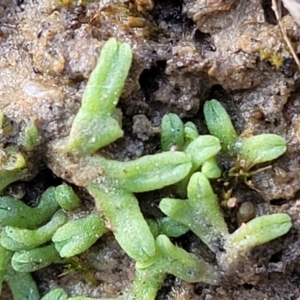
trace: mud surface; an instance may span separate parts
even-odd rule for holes
[[[300,272],[299,261],[300,199],[299,153],[300,145],[300,94],[299,73],[283,40],[268,0],[225,0],[217,1],[195,0],[135,1],[100,0],[83,5],[62,6],[46,0],[0,0],[0,107],[16,124],[26,118],[36,118],[44,143],[31,159],[32,181],[14,185],[24,189],[25,199],[33,199],[47,187],[61,181],[55,175],[65,179],[51,152],[51,143],[68,135],[74,117],[80,105],[81,97],[87,78],[94,67],[103,44],[110,36],[130,44],[134,53],[134,61],[119,104],[123,117],[124,138],[107,148],[107,154],[123,161],[159,151],[158,136],[153,133],[153,127],[159,126],[162,116],[168,112],[175,112],[183,118],[195,122],[201,132],[206,133],[202,112],[203,103],[210,98],[218,99],[227,109],[240,135],[249,136],[260,133],[277,133],[288,141],[288,150],[284,156],[272,163],[272,167],[251,177],[252,188],[242,183],[235,186],[234,195],[237,200],[237,207],[231,209],[224,207],[224,214],[232,231],[243,221],[238,213],[242,203],[251,202],[256,216],[273,212],[287,212],[293,217],[293,229],[285,236],[255,250],[237,264],[237,269],[231,272],[220,287],[213,287],[200,284],[188,284],[169,276],[156,299],[298,299]],[[134,275],[134,263],[125,255],[111,235],[107,235],[76,263],[85,267],[60,277],[65,270],[58,265],[34,274],[42,293],[53,287],[63,286],[70,295],[84,295],[94,297],[114,297],[126,289]],[[202,255],[206,260],[213,261],[213,254],[190,233],[175,241],[179,245],[193,253]],[[283,9],[284,15],[282,21],[285,29],[296,49],[300,49],[300,30],[292,17]],[[152,193],[137,196],[143,200],[142,209],[146,216],[156,216],[160,212],[154,207],[162,195]],[[83,190],[78,190],[88,207],[92,205],[92,200]],[[2,137],[0,142],[8,142]],[[49,171],[50,165],[54,175]]]

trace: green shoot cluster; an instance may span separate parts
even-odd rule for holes
[[[95,209],[73,218],[82,203],[68,184],[46,189],[36,207],[29,207],[21,201],[10,196],[0,196],[0,283],[6,281],[12,290],[15,300],[25,299],[24,293],[33,295],[29,299],[42,299],[29,273],[54,263],[67,263],[68,259],[85,251],[107,232],[111,231],[122,248],[136,263],[136,276],[132,285],[121,299],[153,300],[168,273],[188,282],[201,282],[216,285],[220,283],[229,266],[235,262],[242,253],[287,233],[291,226],[291,219],[286,213],[257,217],[230,235],[219,205],[219,201],[212,188],[210,180],[221,177],[222,172],[215,157],[222,151],[228,152],[232,157],[240,157],[244,162],[245,174],[256,164],[270,161],[282,155],[286,149],[286,143],[280,136],[270,134],[254,136],[246,139],[239,138],[226,111],[218,101],[214,100],[206,102],[204,109],[205,118],[210,135],[199,135],[196,126],[188,121],[185,125],[177,115],[171,114],[164,116],[161,127],[161,141],[162,153],[145,156],[132,161],[124,162],[108,159],[98,150],[123,136],[120,124],[120,115],[116,107],[131,65],[132,53],[129,45],[117,42],[113,37],[103,47],[97,66],[91,74],[82,98],[82,105],[74,119],[70,134],[65,140],[58,141],[53,147],[57,163],[68,170],[75,183],[85,188],[95,199]],[[22,179],[26,168],[26,154],[39,145],[40,141],[36,125],[33,121],[27,126],[21,148],[4,148],[0,158],[0,191],[4,191],[10,183]],[[158,206],[167,217],[156,220],[146,220],[141,211],[135,193],[157,190],[170,185],[175,186],[179,199],[163,198]],[[170,237],[177,237],[192,230],[216,255],[216,264],[208,263],[202,258],[186,251],[171,242]],[[63,289],[55,289],[43,296],[43,300],[73,299],[82,300],[91,299],[84,297],[69,297]],[[106,222],[100,217],[99,211],[105,216]],[[72,168],[67,169],[71,161]],[[4,117],[0,115],[1,124]],[[109,229],[104,225],[109,223]]]

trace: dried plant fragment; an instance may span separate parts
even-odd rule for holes
[[[299,70],[300,70],[300,62],[298,57],[285,31],[284,30],[279,14],[278,9],[277,0],[272,0],[272,8],[274,12],[279,26],[283,37],[297,65]],[[295,0],[282,0],[284,4],[284,5],[291,14],[295,19],[299,26],[300,24],[300,20],[299,22],[300,14],[300,5],[299,1]]]

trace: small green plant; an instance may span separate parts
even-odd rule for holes
[[[68,211],[72,210],[78,206],[79,202],[78,198],[70,186],[63,184],[61,186],[48,188],[41,196],[36,207],[29,207],[20,200],[9,196],[0,196],[0,253],[0,283],[6,281],[11,288],[15,299],[19,300],[24,299],[30,295],[31,299],[40,299],[37,287],[31,277],[30,272],[43,268],[53,263],[66,263],[51,241],[53,236],[61,226],[68,223]],[[79,244],[74,247],[73,251],[78,251]]]
[[[10,196],[0,196],[0,283],[6,281],[12,290],[15,300],[24,299],[29,287],[31,299],[40,299],[39,292],[29,273],[53,263],[69,263],[69,259],[85,251],[107,232],[111,231],[122,248],[136,263],[136,274],[132,285],[121,299],[153,300],[168,273],[188,282],[202,282],[215,285],[220,283],[229,265],[234,264],[241,254],[288,232],[291,226],[291,219],[286,213],[257,217],[230,234],[220,208],[219,201],[213,190],[210,179],[218,179],[222,172],[217,163],[217,155],[222,151],[228,152],[235,160],[238,156],[245,161],[243,170],[248,171],[256,164],[270,161],[283,154],[286,148],[285,141],[276,135],[260,135],[245,139],[239,138],[225,109],[215,100],[205,103],[204,112],[210,135],[200,135],[195,125],[191,122],[184,123],[177,115],[171,114],[164,116],[161,127],[161,143],[163,152],[124,162],[108,159],[100,150],[123,135],[120,123],[120,114],[116,107],[131,65],[132,53],[129,45],[110,39],[102,49],[98,64],[91,74],[84,92],[80,109],[74,119],[70,134],[67,138],[52,143],[50,150],[60,168],[68,171],[68,179],[78,186],[84,187],[95,200],[95,208],[76,217],[74,210],[80,209],[81,201],[68,184],[48,188],[42,195],[36,207],[29,207],[21,201]],[[4,191],[9,184],[24,177],[26,173],[26,157],[42,142],[35,121],[30,121],[19,141],[20,145],[3,149],[0,158],[0,191]],[[157,190],[170,185],[174,186],[180,198],[163,198],[158,206],[167,217],[156,220],[146,220],[141,211],[135,193]],[[216,255],[215,264],[209,263],[200,257],[188,252],[172,243],[168,237],[178,237],[189,230],[193,231]],[[89,300],[85,297],[70,297],[61,289],[55,289],[43,296],[43,300],[52,299]],[[104,215],[106,223],[100,216],[100,211]],[[2,113],[0,120],[1,125],[4,118]],[[68,217],[71,210],[73,218]]]
[[[228,114],[221,104],[221,103],[216,100],[206,101],[204,108],[204,114],[206,123],[210,133],[219,138],[223,150],[233,157],[236,157],[236,161],[229,173],[230,176],[240,176],[246,178],[252,174],[250,171],[255,165],[271,161],[282,155],[286,150],[286,143],[283,138],[275,134],[262,134],[245,138],[238,137]]]
[[[115,114],[116,107],[131,65],[132,57],[132,52],[129,45],[125,43],[118,43],[115,39],[111,39],[103,48],[101,52],[101,56],[97,64],[90,77],[82,97],[81,107],[76,116],[73,122],[67,145],[62,146],[65,152],[75,152],[83,154],[92,153],[100,148],[109,144],[122,136],[123,132],[120,126],[117,113]]]
[[[171,218],[185,225],[197,235],[211,250],[217,254],[217,259],[225,256],[236,259],[242,253],[248,251],[254,247],[265,243],[287,233],[291,227],[291,218],[286,214],[277,214],[258,217],[236,230],[233,234],[229,234],[227,227],[221,212],[217,197],[214,193],[208,180],[202,173],[198,172],[193,174],[189,182],[188,189],[188,200],[166,198],[162,199],[159,206],[162,211]],[[225,249],[225,255],[219,249]]]

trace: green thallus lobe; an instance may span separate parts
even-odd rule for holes
[[[167,114],[162,118],[161,127],[161,145],[162,151],[169,151],[172,147],[176,146],[179,150],[183,149],[184,145],[184,125],[180,118],[175,114]]]
[[[44,224],[49,220],[59,207],[59,206],[53,195],[55,188],[53,187],[48,189],[41,197],[39,202],[37,206],[32,208],[28,206],[23,202],[10,196],[5,196],[1,197],[0,208],[0,215],[1,223],[5,225],[22,228],[31,229],[35,229]]]
[[[275,134],[259,134],[261,135],[253,136],[248,138],[244,138],[237,142],[238,145],[240,143],[239,153],[242,159],[243,159],[250,164],[254,165],[274,160],[283,154],[287,149],[285,140],[281,137]]]
[[[147,222],[154,237],[156,237],[161,234],[164,234],[169,237],[178,237],[184,234],[189,230],[187,227],[171,218],[167,217],[163,217],[155,220],[151,219],[148,219]]]
[[[123,132],[119,125],[119,122],[112,115],[115,109],[122,91],[123,87],[131,65],[132,57],[132,52],[130,46],[125,43],[119,43],[114,39],[110,39],[102,48],[99,60],[95,68],[91,74],[83,94],[81,106],[73,122],[69,138],[68,146],[64,147],[64,151],[69,151],[84,154],[92,153],[100,148],[109,144],[119,138],[123,136]]]
[[[6,281],[12,292],[14,300],[38,300],[40,299],[40,295],[37,286],[35,282],[31,276],[30,273],[22,273],[15,270],[10,266],[8,266],[6,274],[7,274],[6,279]]]
[[[276,213],[278,214],[267,215],[255,218],[239,228],[232,234],[230,236],[227,241],[227,248],[231,247],[236,249],[236,251],[241,251],[253,248],[254,247],[260,245],[285,234],[290,230],[291,226],[291,218],[287,214],[281,213]]]
[[[41,137],[39,133],[38,129],[36,125],[36,120],[27,120],[25,123],[24,129],[19,138],[19,142],[21,146],[22,145],[26,151],[31,151],[35,149],[41,142]]]
[[[54,245],[50,244],[45,246],[36,248],[26,251],[15,252],[12,257],[11,264],[14,270],[21,272],[33,272],[42,268],[48,266],[53,263],[63,263],[64,261],[56,250]]]
[[[60,227],[67,222],[68,218],[66,213],[59,209],[53,216],[51,220],[46,224],[34,230],[19,228],[8,226],[4,227],[0,235],[0,243],[7,249],[14,251],[29,250],[46,243],[46,242],[50,241],[53,235],[58,229]]]
[[[107,232],[103,219],[96,213],[94,212],[86,216],[81,218],[70,221],[57,229],[52,238],[53,243],[54,242],[56,250],[59,252],[61,257],[71,257],[81,253],[85,251],[97,241],[103,234]]]
[[[210,133],[215,136],[219,138],[222,146],[222,149],[226,151],[230,151],[232,144],[236,141],[238,137],[236,132],[233,126],[229,116],[224,108],[221,103],[216,100],[212,100],[206,102],[204,106],[204,112],[206,124]]]

